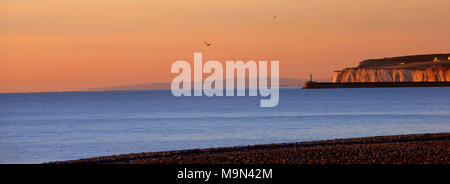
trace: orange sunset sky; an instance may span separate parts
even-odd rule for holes
[[[311,71],[314,78],[330,78],[332,71],[346,67],[355,66],[363,59],[417,54],[438,53],[448,53],[450,49],[450,0],[264,0],[230,0],[222,1],[200,0],[12,0],[0,0],[0,92],[70,91],[109,86],[158,82],[170,82],[175,75],[170,73],[171,64],[177,60],[186,60],[193,63],[193,52],[203,52],[204,60],[280,60],[280,77],[293,78],[306,78]],[[213,42],[213,47],[206,47],[203,41]]]

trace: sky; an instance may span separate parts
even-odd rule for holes
[[[170,73],[171,64],[177,60],[186,60],[193,64],[193,52],[202,52],[204,60],[217,60],[223,62],[230,60],[280,60],[280,78],[308,78],[310,72],[314,78],[330,78],[332,71],[355,66],[364,59],[407,55],[450,52],[450,0],[280,0],[230,0],[222,1],[200,0],[47,0],[0,0],[0,92],[21,92],[70,91],[109,86],[163,82],[169,82],[177,75]],[[207,47],[202,41],[213,42],[213,47]]]

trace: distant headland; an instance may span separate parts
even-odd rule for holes
[[[322,83],[310,81],[304,83],[304,88],[347,88],[370,87],[431,87],[450,86],[450,53],[445,54],[435,54],[419,55],[403,56],[378,59],[370,59],[361,61],[357,67],[345,68],[343,70],[335,71],[332,73],[331,83]]]

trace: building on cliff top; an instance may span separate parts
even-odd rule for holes
[[[450,56],[446,57],[435,57],[433,60],[433,62],[446,61],[450,61]]]
[[[439,62],[439,60],[436,56],[433,60],[433,62]]]

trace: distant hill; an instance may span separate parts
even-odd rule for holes
[[[105,87],[93,88],[87,90],[100,91],[104,91],[125,90],[145,90],[166,89],[170,89],[171,87],[171,83],[150,83],[146,84],[141,84],[127,85],[113,86]],[[279,83],[280,87],[301,87],[306,80],[304,79],[281,78],[280,78]],[[316,81],[329,81],[329,79],[313,79]],[[246,86],[248,87],[248,82],[246,82]],[[270,81],[270,79],[267,80]]]

